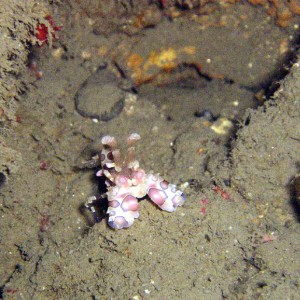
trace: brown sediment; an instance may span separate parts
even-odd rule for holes
[[[29,51],[29,46],[39,42],[35,36],[36,32],[36,25],[43,24],[49,28],[49,33],[52,30],[46,16],[49,15],[50,9],[47,1],[38,1],[34,0],[26,1],[20,1],[14,0],[12,1],[4,1],[1,8],[5,7],[5,12],[0,13],[2,16],[0,24],[1,41],[0,44],[0,61],[1,59],[0,74],[1,79],[0,88],[0,109],[2,113],[0,115],[0,134],[6,134],[10,128],[16,124],[16,101],[21,93],[26,89],[25,85],[19,77],[26,70],[27,58]],[[48,35],[51,40],[52,33]]]
[[[22,122],[7,136],[0,138],[0,231],[2,261],[0,265],[1,291],[3,298],[16,297],[24,299],[83,299],[87,298],[166,299],[252,299],[256,298],[281,299],[298,297],[299,267],[294,262],[299,260],[299,206],[293,197],[298,197],[299,159],[299,62],[295,63],[284,81],[278,81],[285,73],[277,72],[281,67],[285,69],[291,55],[295,55],[297,32],[290,26],[298,17],[294,14],[283,18],[289,25],[283,30],[274,24],[282,1],[273,2],[251,1],[256,5],[227,0],[235,5],[214,0],[201,7],[202,1],[186,1],[185,10],[172,7],[162,9],[158,7],[153,10],[162,17],[158,24],[145,20],[149,1],[132,0],[74,1],[66,2],[72,6],[54,4],[57,10],[52,19],[63,15],[66,20],[59,44],[64,53],[55,55],[46,47],[35,49],[34,54],[44,75],[38,82],[25,71],[27,93],[22,95],[15,120]],[[141,200],[141,217],[129,230],[114,233],[106,226],[105,213],[96,225],[90,213],[82,207],[89,195],[103,194],[103,178],[95,177],[101,136],[108,134],[118,137],[120,149],[127,147],[126,138],[130,132],[140,132],[143,138],[137,149],[137,155],[147,170],[156,170],[183,189],[187,199],[181,210],[170,216]],[[89,106],[92,113],[106,111],[123,91],[129,93],[122,111],[106,122],[83,117],[75,109],[75,96],[87,80],[86,92],[80,100]],[[266,99],[266,89],[271,81],[281,82],[278,91],[270,100]],[[93,160],[88,163],[89,170],[78,168],[78,163],[93,156]],[[206,14],[199,23],[195,16],[200,10]],[[99,201],[98,212],[106,211],[105,202]],[[168,11],[181,14],[173,20]],[[274,18],[265,16],[270,7]],[[6,118],[6,111],[2,108],[0,117]],[[170,5],[180,2],[169,0]]]

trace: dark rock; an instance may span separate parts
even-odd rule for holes
[[[125,92],[118,88],[118,84],[117,79],[113,73],[107,69],[99,69],[96,73],[92,74],[81,86],[75,96],[75,105],[77,112],[81,115],[85,117],[96,119],[103,121],[108,121],[112,119],[120,114],[124,106],[124,102]]]

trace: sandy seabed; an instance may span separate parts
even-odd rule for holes
[[[300,65],[296,59],[297,33],[294,26],[279,28],[263,9],[245,4],[236,4],[234,9],[214,9],[205,24],[197,22],[190,10],[183,11],[181,16],[171,18],[165,10],[153,5],[143,11],[145,20],[134,27],[124,25],[126,18],[111,14],[109,19],[101,18],[90,7],[70,2],[53,18],[63,26],[51,49],[46,46],[33,48],[29,63],[37,66],[36,70],[28,70],[22,77],[29,89],[20,98],[17,113],[20,123],[6,138],[6,144],[13,150],[14,162],[10,161],[0,187],[1,211],[1,255],[0,274],[2,299],[33,299],[299,299],[300,269],[300,201],[299,167],[300,157]],[[100,150],[100,138],[108,133],[122,142],[131,132],[138,132],[142,138],[137,147],[136,156],[145,171],[152,170],[178,186],[188,196],[185,204],[172,214],[162,211],[145,199],[140,202],[140,217],[129,229],[115,231],[109,228],[105,219],[94,225],[93,215],[83,207],[87,197],[101,193],[101,187],[95,175],[96,169],[81,169],[82,164]],[[263,91],[268,96],[264,104],[258,100]],[[43,73],[41,80],[35,79],[37,69]],[[283,72],[288,60],[290,64],[289,72]],[[127,19],[136,20],[136,10]]]

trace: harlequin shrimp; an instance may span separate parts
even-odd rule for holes
[[[179,190],[177,190],[175,185],[169,183],[158,175],[147,173],[139,166],[139,162],[135,158],[133,144],[140,139],[140,134],[134,133],[127,138],[127,154],[124,160],[122,157],[121,152],[117,147],[117,143],[115,138],[110,136],[104,136],[101,140],[103,147],[100,154],[92,159],[97,163],[101,165],[101,169],[95,175],[105,177],[105,184],[107,188],[105,195],[108,200],[108,205],[107,214],[109,215],[108,222],[109,226],[115,229],[129,228],[134,223],[135,219],[139,217],[139,202],[138,200],[146,196],[157,205],[160,209],[170,212],[174,211],[185,202],[185,195]],[[94,195],[87,200],[86,206],[95,214],[94,202],[98,200]]]

